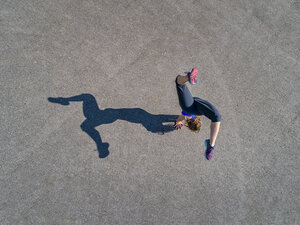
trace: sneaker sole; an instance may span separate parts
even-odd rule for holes
[[[198,80],[197,81],[198,71],[196,68],[193,68],[191,72],[189,74],[189,82],[192,86],[193,85],[197,84]],[[197,75],[193,75],[195,76],[194,81],[195,79],[195,83],[193,83],[191,77],[193,72]]]
[[[205,151],[205,155],[204,155],[207,160],[209,160],[207,156],[206,157],[208,143],[209,140],[207,140],[209,139],[205,140],[205,144],[206,150]]]

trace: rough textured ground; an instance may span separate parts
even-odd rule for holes
[[[0,22],[1,146],[0,221],[1,225],[16,224],[131,224],[199,224],[204,225],[229,224],[277,224],[299,224],[299,148],[300,132],[299,115],[300,83],[299,44],[300,4],[298,0],[266,0],[152,1],[40,0],[0,0]],[[176,75],[189,71],[193,66],[200,70],[200,84],[190,88],[193,95],[209,100],[219,109],[223,119],[213,159],[208,162],[204,157],[204,140],[209,136],[209,121],[203,117],[203,126],[200,134],[193,134],[186,129],[167,133],[171,121],[163,121],[161,114],[173,116],[180,113],[174,82]],[[97,143],[111,152],[106,158],[99,159],[95,141],[82,130],[87,127],[81,123],[87,118],[90,124],[105,123],[87,132],[101,135],[102,143]],[[83,98],[78,97],[67,106],[48,101],[49,97],[69,97],[77,95],[85,96],[89,101],[82,102]],[[100,109],[93,104],[93,96]]]

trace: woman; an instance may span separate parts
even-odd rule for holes
[[[190,130],[195,132],[199,132],[201,126],[200,115],[204,115],[211,120],[210,131],[210,139],[205,140],[206,149],[205,154],[206,159],[209,160],[212,158],[212,154],[215,146],[215,142],[219,131],[220,126],[221,116],[217,109],[209,102],[205,100],[201,99],[197,97],[192,97],[191,93],[185,83],[189,81],[190,84],[193,85],[197,83],[198,70],[194,67],[191,72],[184,76],[179,75],[176,79],[176,87],[178,95],[180,105],[182,109],[182,115],[179,116],[174,126],[178,130],[182,129],[183,124],[182,120],[186,120],[187,125]]]

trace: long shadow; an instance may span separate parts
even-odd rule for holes
[[[82,130],[88,134],[96,143],[100,158],[106,158],[109,154],[109,144],[102,141],[101,137],[99,132],[94,128],[103,124],[109,124],[114,122],[117,120],[124,120],[133,123],[137,123],[141,124],[149,131],[153,133],[164,134],[175,130],[174,129],[173,125],[169,124],[165,125],[162,123],[175,122],[177,117],[176,115],[161,115],[163,114],[155,115],[151,114],[144,110],[140,108],[124,108],[116,109],[108,108],[103,110],[99,109],[98,105],[94,96],[90,94],[83,94],[75,96],[66,98],[61,97],[55,98],[49,97],[48,100],[49,102],[64,105],[68,105],[73,101],[83,101],[83,113],[86,118],[80,126]]]

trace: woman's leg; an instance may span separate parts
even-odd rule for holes
[[[210,144],[213,148],[215,144],[215,143],[219,130],[220,126],[220,122],[211,122],[210,131]]]
[[[191,107],[193,105],[194,101],[193,97],[190,92],[188,88],[185,84],[188,80],[188,75],[184,76],[179,75],[176,79],[176,86],[179,102],[180,105],[183,110],[184,110]]]
[[[188,80],[188,75],[184,76],[179,75],[178,77],[177,75],[176,82],[180,85],[184,85]]]

